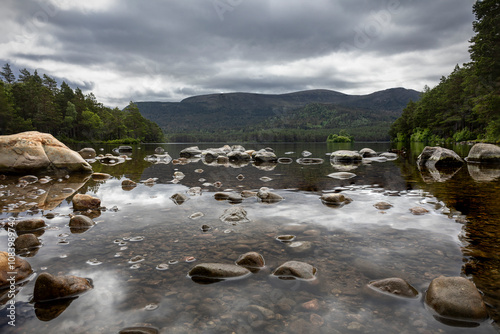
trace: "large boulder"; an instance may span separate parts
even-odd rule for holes
[[[496,145],[484,143],[478,143],[473,146],[470,151],[466,159],[467,162],[487,163],[491,163],[500,164],[500,147]]]
[[[19,257],[13,255],[6,252],[0,252],[0,289],[7,288],[12,283],[7,279],[11,279],[11,274],[7,273],[14,272],[15,274],[15,282],[19,282],[29,277],[33,272],[30,264],[25,260]]]
[[[376,157],[377,155],[376,151],[370,148],[364,148],[359,151],[359,154],[364,158]]]
[[[44,272],[37,277],[35,284],[33,298],[37,302],[41,302],[64,298],[72,297],[87,291],[93,288],[92,285],[88,279],[70,275],[66,276],[54,276],[48,273]]]
[[[462,165],[464,161],[458,154],[451,150],[441,147],[432,147],[426,146],[419,156],[416,163],[420,166],[432,167],[437,166],[453,166]]]
[[[448,319],[456,319],[462,321],[482,321],[488,319],[488,313],[481,295],[473,283],[464,277],[448,277],[440,276],[432,281],[428,288],[425,299],[426,304],[432,308],[439,316]]]
[[[32,131],[5,136],[0,136],[0,172],[7,173],[20,173],[31,172],[54,171],[62,170],[70,172],[91,172],[92,168],[88,162],[84,160],[79,153],[72,150],[49,134]]]

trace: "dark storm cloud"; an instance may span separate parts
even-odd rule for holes
[[[93,88],[108,102],[155,99],[159,100],[180,99],[192,94],[226,91],[285,92],[313,88],[344,90],[379,88],[374,82],[380,80],[374,64],[391,62],[392,73],[402,72],[407,77],[387,78],[388,82],[421,82],[427,75],[425,68],[419,68],[419,57],[424,64],[437,55],[453,55],[472,35],[472,1],[443,0],[439,1],[393,0],[316,1],[282,0],[119,1],[107,0],[74,3],[68,0],[38,1],[16,1],[8,0],[5,12],[13,15],[0,14],[9,30],[2,32],[11,36],[10,41],[0,52],[0,57],[17,63],[18,67],[44,68],[51,75],[69,80]],[[460,60],[468,61],[467,47],[451,59],[438,59],[430,70],[435,77],[433,84]],[[442,73],[434,73],[440,65],[445,66]],[[410,58],[415,72],[408,72]],[[413,53],[421,56],[404,56]]]

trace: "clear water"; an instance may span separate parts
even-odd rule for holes
[[[7,326],[5,304],[0,311],[0,329],[2,333],[116,333],[126,326],[153,326],[164,333],[496,333],[499,273],[498,268],[499,179],[476,181],[465,165],[445,182],[430,181],[416,169],[415,158],[421,148],[414,148],[399,160],[364,164],[352,169],[331,164],[327,153],[340,149],[358,149],[369,147],[379,152],[388,150],[390,144],[361,143],[336,145],[299,143],[295,144],[245,144],[246,149],[274,148],[278,157],[293,157],[293,163],[262,166],[207,165],[200,161],[183,164],[153,164],[143,159],[161,145],[175,159],[180,150],[191,145],[155,144],[134,147],[131,159],[112,167],[93,162],[94,171],[110,173],[111,179],[100,181],[73,176],[43,184],[36,183],[23,188],[15,187],[18,178],[9,177],[1,181],[0,218],[42,217],[53,212],[56,217],[46,220],[48,227],[39,237],[44,245],[35,253],[25,256],[36,272],[86,277],[93,281],[94,289],[74,299],[56,305],[50,310],[39,309],[31,301],[35,278],[24,285],[16,296],[16,327]],[[483,293],[492,318],[475,328],[452,327],[437,321],[423,303],[423,296],[430,282],[439,275],[452,276],[468,275]],[[195,283],[186,275],[195,264],[207,262],[233,263],[241,254],[254,250],[264,256],[266,267],[247,278],[206,285]],[[93,220],[98,224],[83,233],[75,233],[68,226],[72,195],[67,188],[99,197],[106,210]],[[418,299],[405,299],[379,294],[366,286],[370,281],[388,277],[403,277],[419,291]],[[284,198],[280,203],[264,204],[251,197],[238,204],[214,200],[214,192],[224,190],[257,190],[265,185]],[[289,260],[304,261],[317,268],[317,277],[314,281],[280,280],[269,275],[276,267]],[[343,190],[354,201],[340,208],[325,207],[320,200],[321,193]],[[232,205],[241,206],[247,211],[249,222],[232,225],[218,219]],[[296,161],[304,150],[310,151],[312,157],[325,159],[321,165],[300,165]],[[180,206],[169,198],[176,193],[188,194],[190,187],[202,187],[201,195],[193,194]],[[280,235],[294,235],[296,242],[310,242],[312,247],[303,250],[275,239]],[[121,188],[121,181],[127,178],[136,181],[158,178],[154,184],[141,183],[129,192]],[[357,176],[344,180],[330,178],[328,174],[348,170]],[[412,215],[409,209],[416,206],[425,207],[430,213],[420,216]],[[392,208],[382,211],[373,206],[380,201],[392,203]],[[111,153],[111,146],[96,146],[97,153]],[[7,245],[7,232],[0,230],[0,244]],[[178,182],[173,182],[176,170],[186,175]],[[36,202],[40,210],[28,210]],[[201,230],[202,225],[211,226],[208,231]],[[202,144],[201,148],[218,146]]]

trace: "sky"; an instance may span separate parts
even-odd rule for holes
[[[328,89],[350,94],[367,94],[388,88],[401,87],[422,91],[425,85],[433,88],[442,76],[450,74],[454,67],[470,61],[468,50],[474,17],[472,11],[473,0],[174,0],[3,0],[0,15],[0,66],[8,62],[18,76],[18,70],[23,68],[56,78],[60,83],[64,80],[73,88],[79,87],[86,93],[93,92],[98,101],[110,107],[124,107],[131,101],[179,101],[189,96],[214,93],[245,92],[276,94],[312,89]]]

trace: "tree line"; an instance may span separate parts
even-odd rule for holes
[[[430,142],[453,141],[457,142],[474,140],[500,143],[500,0],[484,0],[476,2],[473,6],[473,11],[476,19],[473,23],[474,37],[470,40],[471,44],[469,50],[472,61],[461,67],[457,65],[452,73],[446,77],[442,77],[438,85],[433,88],[425,87],[420,100],[416,102],[410,102],[403,111],[402,116],[395,121],[391,127],[390,135],[393,140],[398,141]]]
[[[64,80],[59,87],[55,79],[45,74],[41,76],[35,70],[32,74],[26,69],[21,69],[18,77],[15,76],[8,62],[0,72],[0,135],[4,135],[33,130],[49,133],[65,142],[82,141],[150,142],[163,142],[163,133],[157,124],[142,117],[136,105],[131,102],[125,109],[109,108],[98,102],[93,93],[83,94],[80,88],[72,89]]]

